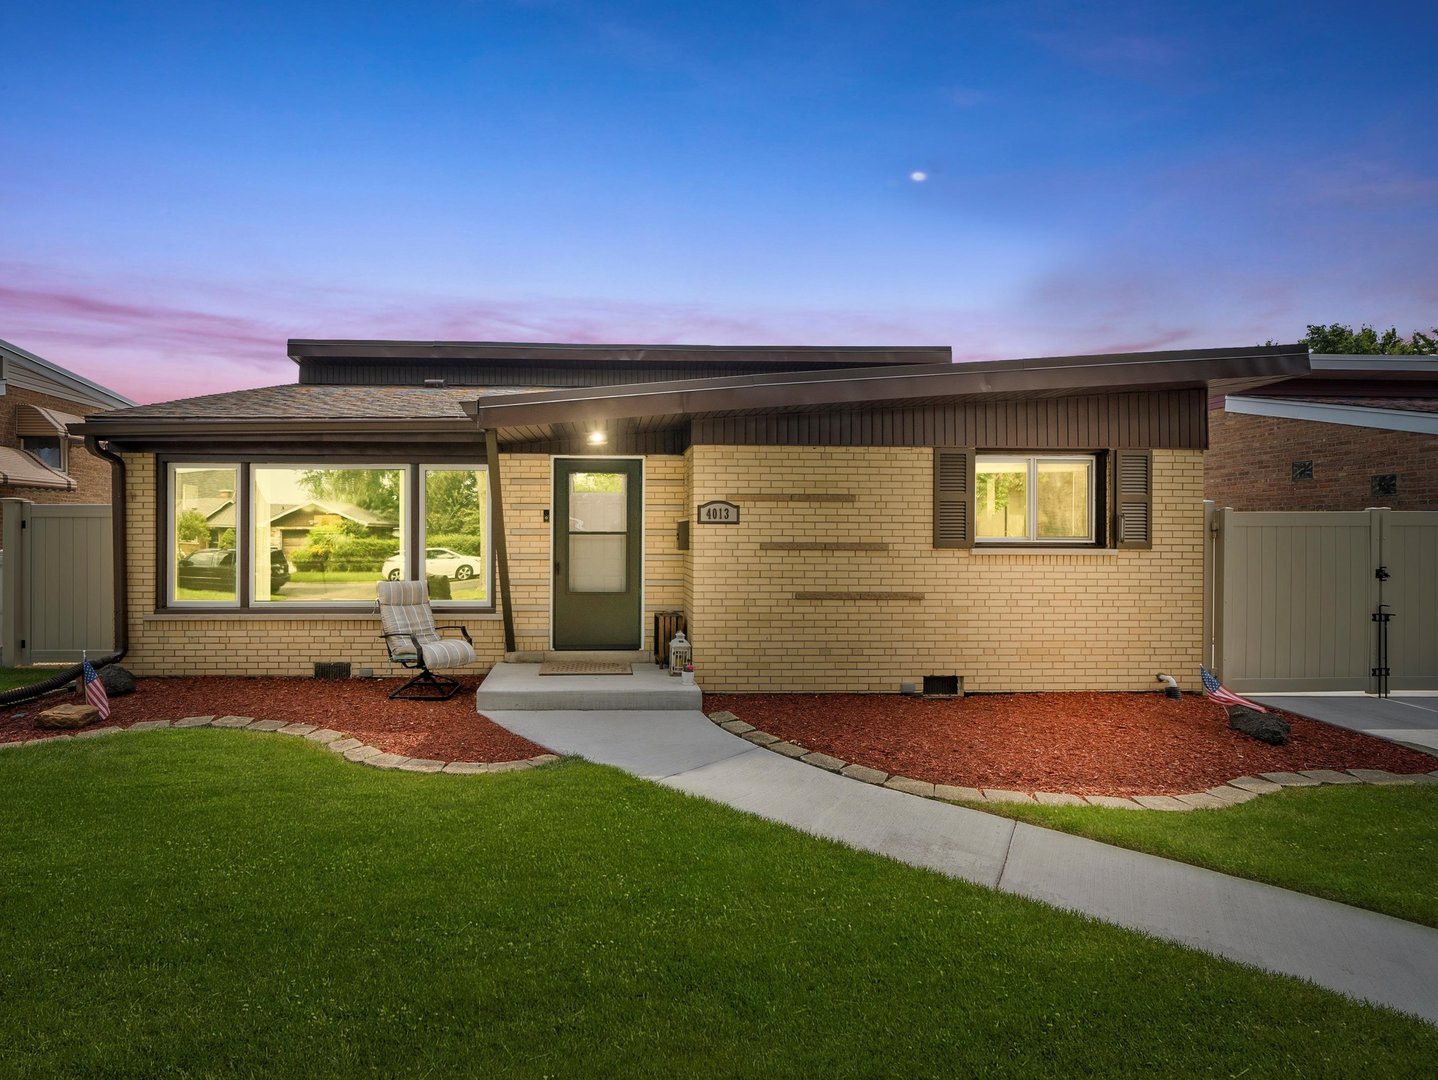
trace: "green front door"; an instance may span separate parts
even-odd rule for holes
[[[553,641],[554,649],[631,650],[641,648],[642,540],[642,460],[632,459],[558,458],[554,460]]]

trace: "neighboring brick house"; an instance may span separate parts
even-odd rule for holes
[[[1313,355],[1310,373],[1210,402],[1210,447],[1204,463],[1206,496],[1220,506],[1242,511],[1360,510],[1378,505],[1396,510],[1438,510],[1438,357]]]
[[[404,577],[445,574],[440,621],[467,626],[483,665],[515,652],[649,649],[660,612],[684,612],[702,685],[711,691],[892,691],[928,676],[962,679],[965,690],[1150,690],[1160,670],[1194,690],[1203,634],[1203,465],[1208,399],[1308,371],[1301,345],[952,364],[949,348],[781,348],[291,341],[298,383],[120,410],[88,420],[80,430],[103,440],[125,461],[129,665],[140,674],[309,674],[320,660],[382,669],[386,660],[374,608],[375,582],[401,567]],[[325,567],[288,565],[270,526],[276,507],[309,502],[350,504],[398,527],[382,537],[354,522],[316,525],[308,544],[326,547]],[[202,569],[185,565],[185,545],[211,537],[217,505],[231,492],[236,553]]]
[[[40,503],[81,503],[104,504],[110,503],[111,465],[86,450],[81,437],[68,434],[67,426],[95,413],[134,405],[133,401],[5,341],[0,341],[0,498],[21,498]]]

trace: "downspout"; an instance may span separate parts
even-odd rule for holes
[[[122,458],[102,446],[95,436],[85,436],[85,447],[93,454],[112,462],[112,548],[114,595],[114,634],[115,650],[91,661],[97,670],[121,660],[128,652],[128,622],[126,548],[126,468]],[[76,664],[43,681],[0,693],[0,707],[15,705],[67,688],[82,676],[83,664]]]

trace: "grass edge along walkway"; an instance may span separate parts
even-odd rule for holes
[[[248,1072],[272,1075],[446,1072],[845,1075],[893,1072],[1079,1076],[1133,1073],[1419,1072],[1438,1058],[1438,1028],[1283,978],[841,846],[582,762],[485,777],[418,776],[355,768],[316,748],[243,733],[160,731],[12,751],[0,756],[10,827],[0,834],[0,1047],[6,1073]]]
[[[1362,908],[1438,928],[1438,785],[1392,785],[1291,788],[1231,808],[1175,813],[1067,806],[963,802],[969,808]]]

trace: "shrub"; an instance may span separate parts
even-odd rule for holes
[[[309,543],[292,554],[291,559],[297,570],[362,571],[379,573],[385,560],[399,552],[399,541],[393,538],[355,537],[332,531],[326,531],[320,536],[321,528],[311,531]]]
[[[443,533],[441,534],[430,534],[426,536],[427,545],[431,547],[446,547],[460,554],[482,556],[484,551],[484,537],[477,533]]]

